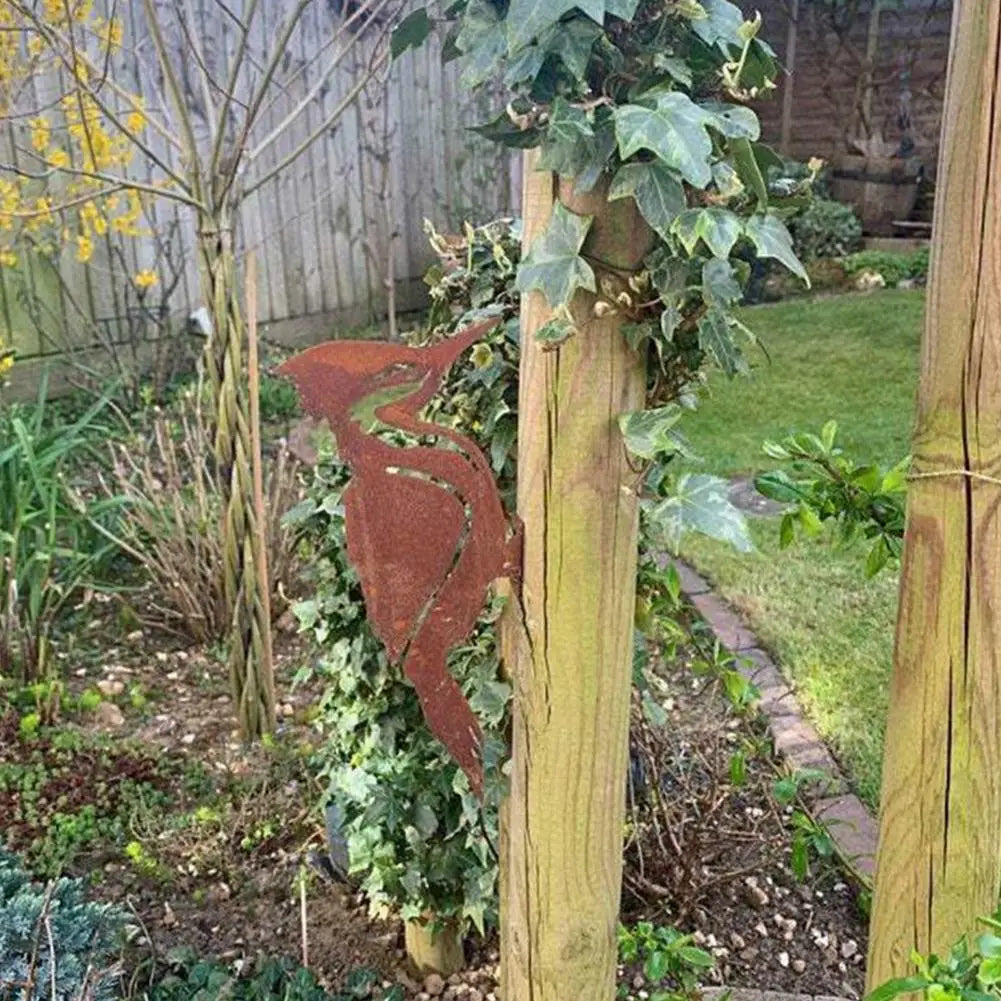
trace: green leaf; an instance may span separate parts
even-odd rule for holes
[[[573,326],[564,320],[555,318],[550,320],[537,330],[535,334],[535,340],[544,345],[544,349],[551,350],[559,346],[573,336],[574,330]]]
[[[667,239],[673,222],[686,207],[686,199],[683,185],[674,172],[657,162],[626,164],[617,172],[610,188],[608,198],[612,200],[632,196],[645,220],[662,238]]]
[[[746,754],[742,751],[736,751],[731,755],[729,763],[729,776],[731,784],[736,787],[741,787],[745,784],[747,771],[746,762]]]
[[[822,521],[813,509],[802,504],[797,512],[797,516],[801,527],[809,536],[816,537],[822,532]]]
[[[575,180],[575,189],[581,193],[590,192],[602,177],[616,148],[616,140],[612,115],[605,109],[598,109],[593,126],[594,135],[581,152],[582,164]]]
[[[414,823],[416,827],[425,838],[431,837],[436,831],[438,827],[438,821],[433,811],[426,804],[419,804],[415,807],[414,818]]]
[[[426,7],[420,7],[405,17],[394,29],[391,36],[391,55],[395,61],[402,53],[412,48],[419,48],[428,37],[432,30],[433,23],[428,16]]]
[[[666,340],[671,341],[675,333],[683,318],[682,314],[676,305],[672,303],[666,303],[660,317],[660,324],[662,334]]]
[[[707,129],[714,121],[714,116],[697,105],[686,95],[680,92],[668,92],[658,96],[654,107],[638,104],[621,105],[614,111],[620,154],[624,161],[641,150],[650,150],[667,166],[678,172],[689,184],[704,189],[712,179],[710,164],[712,142]]]
[[[625,21],[631,21],[635,15],[638,8],[640,0],[606,0],[605,5],[606,14],[617,17]]]
[[[726,0],[699,0],[706,13],[706,17],[692,21],[692,30],[708,45],[722,44],[742,47],[740,31],[745,19],[739,8]]]
[[[867,557],[865,571],[866,578],[874,578],[887,564],[891,554],[884,538],[880,536],[870,550]]]
[[[758,201],[759,208],[763,211],[767,208],[768,200],[768,191],[762,168],[751,144],[747,139],[736,138],[730,140],[729,145],[735,170],[745,188],[753,192]]]
[[[793,512],[787,512],[782,518],[780,526],[780,549],[788,548],[795,540],[795,516]]]
[[[759,256],[777,259],[789,270],[805,281],[809,288],[810,283],[808,275],[803,265],[795,255],[790,234],[784,223],[773,214],[755,214],[746,221],[744,229],[747,236],[752,242]]]
[[[677,451],[672,431],[682,416],[682,409],[677,404],[669,404],[663,407],[620,415],[619,424],[626,446],[633,454],[643,459],[652,460],[659,456]]]
[[[705,102],[701,106],[713,116],[712,126],[729,139],[742,139],[756,142],[760,136],[760,123],[757,115],[753,110],[745,106],[720,102]]]
[[[701,320],[698,329],[699,345],[727,376],[732,377],[747,371],[746,362],[733,336],[729,318],[718,306],[711,306]]]
[[[669,955],[664,951],[658,950],[649,954],[644,965],[644,975],[647,980],[652,983],[658,983],[667,973],[669,965]]]
[[[494,119],[481,125],[473,126],[468,129],[492,141],[498,142],[510,148],[524,149],[533,148],[539,145],[543,136],[543,131],[536,127],[522,129],[512,121],[507,113],[503,112]]]
[[[833,449],[835,443],[838,427],[836,420],[829,420],[823,427],[821,433],[821,440],[825,450],[829,452]]]
[[[690,530],[730,543],[740,552],[752,552],[753,548],[744,516],[729,500],[729,483],[721,478],[703,474],[684,474],[679,477],[673,495],[656,504],[649,512],[651,526],[672,550],[676,551],[683,535]]]
[[[492,76],[506,52],[504,24],[490,0],[469,0],[455,43],[458,49],[468,58],[460,80],[464,87],[472,89],[480,85]]]
[[[891,1001],[901,995],[914,993],[923,990],[928,987],[931,981],[925,977],[911,976],[911,977],[891,979],[867,995],[863,1001]]]
[[[594,217],[576,215],[557,202],[547,229],[534,242],[519,269],[517,287],[520,292],[539,290],[544,293],[551,307],[555,309],[568,303],[577,289],[582,288],[592,292],[597,291],[593,269],[579,254]]]
[[[593,130],[586,111],[569,104],[563,97],[557,97],[553,105],[540,156],[539,169],[554,171],[564,176],[573,176],[577,174],[587,154],[586,142],[593,138]]]
[[[693,946],[683,946],[679,951],[679,955],[688,965],[703,968],[711,968],[715,965],[715,961],[712,955],[703,950]]]
[[[540,48],[547,54],[556,55],[563,63],[567,70],[574,78],[581,79],[585,77],[595,43],[603,36],[602,28],[592,20],[575,18],[554,26],[540,43]]]
[[[511,0],[505,20],[507,25],[508,51],[512,53],[537,38],[548,28],[558,22],[574,8],[578,8],[600,25],[604,20],[605,0]]]
[[[777,470],[759,475],[754,482],[756,490],[764,496],[781,503],[797,503],[802,497],[802,492],[785,471]]]
[[[742,226],[740,219],[734,212],[718,207],[690,209],[678,216],[672,228],[672,232],[681,242],[689,254],[693,255],[700,239],[704,241],[713,256],[727,258],[741,234]]]
[[[793,873],[800,882],[804,881],[809,874],[809,857],[808,846],[804,838],[800,837],[796,837],[792,843],[790,866]]]
[[[702,274],[703,294],[704,301],[709,305],[716,304],[727,306],[740,300],[743,293],[733,268],[729,261],[718,257],[714,257],[704,265]]]

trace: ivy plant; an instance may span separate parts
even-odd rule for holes
[[[650,250],[637,270],[626,271],[599,260],[588,250],[594,219],[557,203],[547,229],[538,236],[520,263],[515,286],[520,291],[540,290],[556,317],[536,334],[552,349],[577,333],[569,305],[580,289],[594,294],[596,316],[617,315],[632,346],[646,355],[650,374],[647,410],[642,416],[624,415],[625,442],[653,467],[649,483],[661,491],[660,501],[681,489],[689,497],[709,496],[716,511],[725,504],[725,485],[708,477],[679,485],[677,477],[664,475],[667,462],[678,454],[678,438],[672,433],[678,412],[666,405],[693,403],[703,367],[712,363],[731,376],[746,372],[742,344],[753,336],[734,312],[750,275],[749,257],[773,259],[809,283],[783,219],[790,196],[770,189],[765,178],[782,162],[761,142],[758,118],[747,102],[770,91],[778,68],[773,50],[760,38],[761,18],[747,20],[729,0],[459,0],[443,7],[422,6],[397,28],[396,51],[418,44],[438,25],[446,32],[445,55],[464,59],[463,84],[505,94],[494,116],[475,130],[512,149],[539,149],[539,167],[567,179],[577,193],[600,192],[609,200],[632,199],[651,231]],[[678,504],[665,509],[652,502],[647,517],[677,515]]]

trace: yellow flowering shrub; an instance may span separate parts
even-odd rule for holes
[[[91,0],[45,0],[33,8],[35,21],[23,15],[23,0],[0,0],[0,118],[7,116],[18,135],[15,140],[31,159],[22,158],[21,171],[0,172],[0,265],[15,266],[24,243],[49,254],[69,245],[77,261],[85,263],[94,255],[97,240],[109,234],[128,237],[140,236],[144,195],[117,180],[127,178],[136,153],[136,141],[148,126],[142,100],[116,86],[90,90],[87,83],[103,78],[107,59],[123,44],[122,21],[98,15]],[[80,83],[51,107],[21,108],[16,102],[32,90],[24,86],[28,78],[67,71]]]

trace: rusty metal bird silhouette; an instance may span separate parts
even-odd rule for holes
[[[373,341],[336,341],[315,346],[283,363],[278,372],[293,379],[306,412],[329,423],[337,441],[339,455],[353,474],[344,498],[348,558],[359,573],[369,621],[392,661],[400,665],[416,689],[427,724],[467,775],[475,794],[483,796],[482,735],[477,719],[446,664],[449,651],[468,638],[483,607],[490,583],[501,577],[520,576],[521,534],[507,519],[489,464],[476,443],[452,429],[420,419],[420,411],[432,398],[456,358],[497,324],[494,319],[471,327],[431,347],[419,348]],[[419,443],[399,445],[380,436],[390,428],[419,437]]]

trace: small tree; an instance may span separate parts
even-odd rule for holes
[[[89,261],[97,240],[111,233],[139,236],[143,206],[168,200],[183,207],[196,230],[202,291],[209,317],[203,363],[211,395],[218,478],[227,500],[224,522],[227,602],[233,610],[229,667],[241,730],[248,739],[274,726],[271,672],[260,637],[271,628],[263,618],[268,581],[259,579],[260,544],[253,504],[253,449],[244,353],[246,331],[237,274],[236,228],[247,197],[268,187],[339,120],[389,58],[388,32],[402,0],[361,0],[340,16],[319,0],[267,0],[268,13],[276,17],[279,30],[268,36],[262,29],[265,0],[248,0],[221,8],[233,37],[233,46],[216,46],[190,0],[138,0],[131,11],[136,33],[128,37],[113,1],[100,9],[93,0],[0,0],[0,109],[11,119],[14,141],[10,162],[0,162],[0,263],[11,265],[26,246],[72,246],[78,262]],[[358,65],[352,85],[336,105],[291,142],[292,129],[322,97],[330,78],[364,36],[370,57]],[[291,111],[274,124],[271,114],[280,95],[297,94]],[[124,81],[138,76],[158,94],[155,102]],[[313,7],[326,30],[320,37],[307,32]],[[140,272],[136,282],[149,285],[157,280],[154,272]],[[291,58],[294,50],[308,53],[304,59]]]

